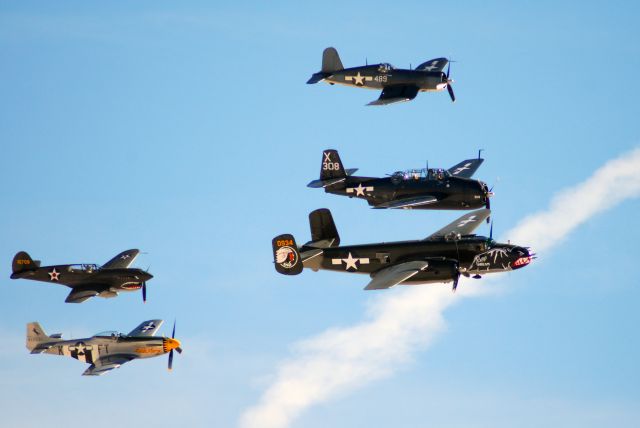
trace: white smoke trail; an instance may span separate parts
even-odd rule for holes
[[[298,415],[309,407],[354,389],[374,380],[388,376],[409,360],[417,350],[427,347],[444,327],[443,311],[462,296],[479,293],[478,287],[466,287],[462,284],[455,296],[448,287],[410,287],[375,297],[365,320],[355,326],[332,329],[297,344],[294,357],[280,364],[274,380],[256,405],[242,415],[240,426],[244,428],[283,428],[289,426]],[[514,243],[535,246],[536,250],[548,249],[560,242],[571,231],[597,213],[611,208],[624,199],[640,195],[640,148],[608,162],[584,182],[557,195],[552,201],[549,209],[526,218],[508,234]]]

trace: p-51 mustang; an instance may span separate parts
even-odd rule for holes
[[[311,240],[299,248],[291,234],[280,235],[273,239],[272,244],[276,272],[287,275],[298,275],[305,267],[314,270],[329,270],[370,275],[371,280],[364,290],[387,289],[399,284],[453,283],[452,291],[456,290],[460,276],[479,278],[484,274],[509,271],[521,268],[529,264],[534,256],[526,247],[497,243],[490,237],[477,236],[471,233],[491,214],[489,209],[477,210],[464,215],[448,225],[422,240],[347,246],[340,246],[340,239],[329,209],[319,209],[309,214]]]
[[[173,350],[182,353],[181,342],[175,338],[175,321],[171,338],[153,336],[163,323],[163,319],[145,321],[127,335],[112,331],[99,333],[89,338],[70,340],[63,340],[60,334],[47,335],[38,322],[27,323],[26,347],[33,354],[44,353],[71,357],[91,365],[82,375],[100,376],[134,359],[155,357],[169,353],[168,368],[172,370]]]
[[[120,253],[101,267],[94,264],[76,264],[45,266],[40,266],[41,262],[33,259],[24,251],[18,252],[13,258],[11,279],[26,279],[66,285],[72,289],[64,302],[71,303],[81,303],[90,298],[96,296],[107,298],[116,297],[120,291],[129,291],[142,290],[143,301],[146,301],[146,282],[154,277],[144,270],[129,267],[140,252],[136,248]]]
[[[367,105],[384,105],[412,100],[416,97],[419,92],[431,92],[447,90],[452,101],[455,102],[455,97],[451,84],[453,80],[449,78],[450,67],[448,58],[436,58],[423,63],[414,69],[398,69],[387,63],[376,64],[350,68],[345,69],[335,48],[329,47],[324,50],[321,71],[312,75],[306,84],[314,84],[320,81],[325,81],[331,85],[336,84],[382,90],[380,97]],[[442,71],[448,65],[446,74]]]
[[[484,160],[480,158],[465,160],[448,169],[421,169],[395,173],[388,177],[382,178],[353,176],[357,169],[344,169],[337,150],[324,150],[320,173],[320,179],[311,181],[307,186],[313,188],[324,188],[327,193],[364,199],[374,208],[431,209],[463,210],[479,208],[483,206],[490,210],[490,199],[493,195],[486,183],[471,178]]]

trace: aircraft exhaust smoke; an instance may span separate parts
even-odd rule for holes
[[[373,298],[364,321],[350,327],[332,328],[311,338],[297,343],[294,347],[294,355],[280,364],[271,383],[256,405],[246,410],[239,421],[242,428],[286,428],[304,411],[314,405],[331,399],[340,394],[344,394],[375,380],[389,376],[404,364],[408,363],[416,352],[429,346],[445,325],[443,312],[462,297],[476,295],[487,291],[487,287],[466,287],[462,284],[454,296],[449,287],[427,286],[409,287]],[[513,242],[532,246],[536,251],[547,250],[561,242],[570,232],[595,215],[613,207],[626,199],[640,196],[640,147],[604,164],[585,181],[554,196],[548,209],[528,216],[507,234]]]

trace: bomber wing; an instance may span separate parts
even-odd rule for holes
[[[470,234],[485,220],[490,216],[491,210],[487,209],[480,209],[466,214],[426,238],[426,240],[434,239],[438,239],[453,235],[455,236],[459,235],[461,236]]]
[[[429,195],[422,196],[400,199],[382,203],[374,206],[373,208],[377,208],[408,209],[415,207],[432,204],[438,202],[438,200],[436,197]]]
[[[102,266],[102,269],[125,269],[129,267],[133,262],[138,255],[140,251],[137,249],[132,249],[121,252]]]
[[[365,288],[365,290],[369,290],[386,289],[399,284],[411,278],[428,267],[429,263],[425,261],[410,261],[391,266],[383,269],[374,274],[371,281]]]
[[[367,104],[368,105],[386,105],[401,102],[409,101],[413,99],[417,96],[419,89],[417,86],[409,85],[393,85],[384,87],[383,91],[378,99]]]
[[[83,374],[83,376],[100,376],[114,369],[118,368],[122,365],[136,358],[134,355],[122,354],[124,355],[118,355],[106,356],[97,360],[88,368],[87,368]]]
[[[441,72],[448,63],[450,61],[446,58],[436,58],[425,62],[416,67],[416,70],[422,71],[437,72]]]
[[[128,334],[128,336],[138,337],[143,336],[154,336],[159,328],[163,325],[163,320],[159,319],[153,319],[155,320],[150,320],[142,322],[142,323]]]
[[[471,178],[480,166],[483,163],[484,159],[477,158],[475,159],[468,159],[461,162],[448,169],[448,171],[452,176],[466,178]]]

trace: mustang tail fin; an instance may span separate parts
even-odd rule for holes
[[[38,352],[38,347],[44,343],[57,341],[61,340],[61,335],[59,334],[48,336],[44,330],[38,322],[32,322],[27,324],[26,339],[26,346],[29,351],[34,351]]]
[[[275,268],[277,272],[286,275],[297,275],[301,273],[303,269],[303,263],[294,237],[290,234],[283,234],[276,237],[272,240],[272,246],[274,258]]]
[[[305,244],[305,246],[320,248],[334,247],[340,245],[340,238],[331,214],[330,210],[323,208],[314,211],[309,214],[309,220],[311,232],[311,241]]]
[[[18,274],[26,271],[30,271],[38,269],[40,265],[40,261],[33,260],[26,251],[20,251],[14,256],[12,264],[12,270],[13,274]]]

